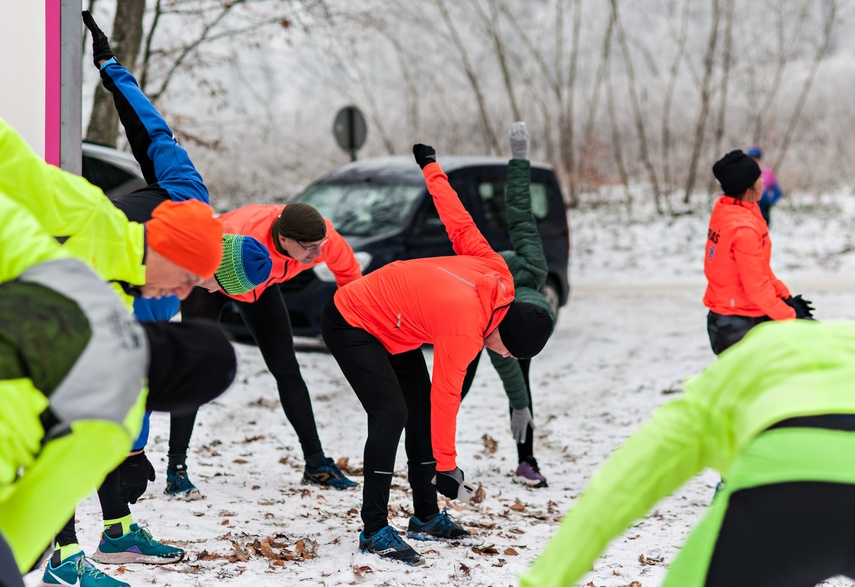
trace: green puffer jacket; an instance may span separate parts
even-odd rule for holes
[[[530,161],[522,159],[511,159],[508,165],[506,200],[506,211],[513,250],[500,253],[507,263],[514,278],[515,300],[535,304],[547,309],[554,323],[555,317],[552,308],[541,292],[546,280],[548,269],[543,247],[531,206],[530,180],[531,176]],[[523,409],[530,406],[522,371],[517,360],[512,358],[504,358],[492,351],[488,351],[489,356],[501,379],[512,409]]]

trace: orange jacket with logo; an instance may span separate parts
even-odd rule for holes
[[[321,253],[311,264],[304,264],[279,252],[274,243],[273,225],[286,205],[247,205],[219,216],[223,223],[224,232],[254,237],[266,247],[271,256],[272,268],[268,280],[247,293],[236,295],[224,294],[236,300],[253,303],[271,285],[289,280],[298,274],[324,261],[335,276],[336,283],[340,287],[362,276],[360,267],[349,244],[345,240],[335,229],[329,220],[325,219],[328,240],[322,245]]]
[[[706,307],[719,314],[754,317],[767,316],[775,320],[795,319],[795,310],[781,300],[791,295],[788,289],[774,274],[770,266],[771,242],[766,224],[756,203],[749,203],[727,196],[721,196],[714,205],[709,225],[704,270],[708,284],[703,300]]]
[[[391,263],[338,290],[335,295],[335,305],[349,324],[365,330],[377,338],[392,355],[415,349],[426,343],[435,345],[431,393],[431,437],[437,470],[448,471],[456,467],[456,421],[466,368],[483,347],[485,337],[496,328],[507,312],[507,307],[514,298],[513,278],[504,259],[491,248],[460,201],[438,163],[430,163],[424,170],[427,185],[458,256],[424,258]]]

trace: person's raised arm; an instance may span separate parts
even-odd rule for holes
[[[107,37],[94,20],[88,11],[83,11],[83,21],[92,34],[93,60],[100,73],[105,88],[112,93],[117,111],[135,158],[140,165],[145,179],[149,184],[157,183],[167,192],[173,201],[194,199],[210,204],[208,191],[185,149],[178,144],[166,121],[142,91],[133,75],[115,59],[110,48]]]
[[[532,212],[531,199],[531,170],[528,156],[530,137],[524,122],[516,122],[510,127],[509,140],[513,158],[509,161],[505,206],[510,236],[514,252],[524,261],[514,272],[515,283],[538,290],[543,287],[548,273],[548,267],[541,238]]]
[[[467,255],[485,257],[499,257],[480,232],[471,216],[463,206],[458,195],[450,185],[447,177],[436,160],[436,152],[431,146],[416,143],[413,147],[414,158],[422,170],[430,193],[436,206],[439,216],[445,227],[453,246],[455,252],[459,255]]]

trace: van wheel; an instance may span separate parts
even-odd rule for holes
[[[545,283],[542,292],[545,299],[551,306],[557,321],[559,314],[559,306],[560,296],[558,288],[552,279],[548,278]]]

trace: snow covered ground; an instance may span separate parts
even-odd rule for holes
[[[712,360],[705,327],[702,262],[708,212],[664,218],[638,204],[629,219],[620,209],[600,207],[570,214],[573,232],[572,301],[562,311],[555,336],[533,364],[537,456],[550,487],[533,490],[511,483],[516,453],[509,431],[506,400],[496,374],[485,361],[459,415],[458,460],[468,477],[481,482],[486,495],[482,503],[461,507],[450,502],[449,509],[463,525],[486,539],[480,548],[413,542],[427,563],[412,568],[358,552],[360,492],[339,492],[299,484],[303,465],[295,435],[282,414],[274,382],[254,346],[236,345],[241,367],[236,383],[222,398],[201,410],[191,448],[189,474],[206,498],[195,502],[170,501],[163,495],[169,418],[155,415],[148,452],[159,473],[146,496],[132,509],[138,522],[148,527],[156,537],[187,549],[188,558],[177,565],[102,567],[130,585],[201,586],[216,584],[257,587],[298,584],[335,585],[512,585],[540,551],[596,467],[662,403],[681,391],[681,380]],[[854,199],[851,190],[832,195],[790,198],[773,210],[773,268],[792,290],[814,301],[818,319],[855,319]],[[616,540],[581,585],[653,587],[660,583],[681,542],[708,505],[718,476],[709,471],[689,482]],[[312,396],[322,442],[328,455],[346,461],[354,479],[359,480],[367,418],[332,358],[309,339],[298,356]],[[404,530],[410,511],[402,443],[391,498],[391,524]],[[95,550],[102,521],[95,495],[78,507],[78,532],[85,551]],[[835,578],[824,585],[839,587],[853,583]],[[26,577],[29,587],[38,583],[38,572]]]

